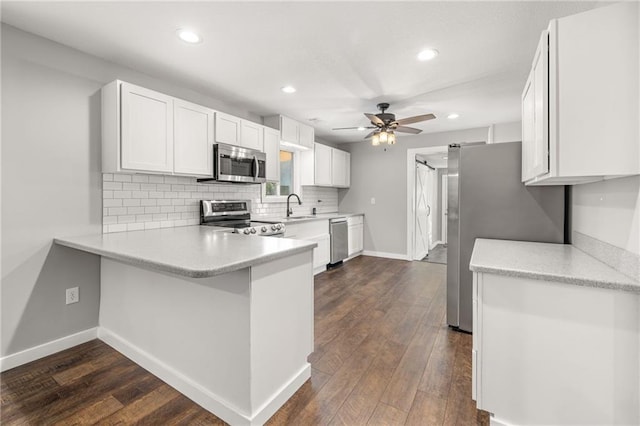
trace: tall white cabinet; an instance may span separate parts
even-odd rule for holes
[[[639,4],[635,2],[623,2],[551,21],[547,31],[543,32],[522,97],[522,130],[523,152],[522,181],[529,185],[568,185],[595,181],[610,177],[640,174],[640,69]]]
[[[214,129],[214,110],[181,100],[174,100],[174,173],[178,174],[207,176],[212,174],[212,168]]]
[[[123,82],[121,88],[121,142],[120,146],[121,152],[122,169],[161,172],[173,172],[173,98],[154,91]],[[114,114],[118,111],[109,111]]]

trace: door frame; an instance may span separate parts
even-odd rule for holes
[[[440,146],[427,147],[410,149],[407,150],[407,186],[406,225],[406,260],[413,260],[414,250],[413,238],[415,231],[415,224],[413,219],[415,214],[415,169],[414,165],[416,153],[425,155],[448,152],[448,145],[442,145]]]

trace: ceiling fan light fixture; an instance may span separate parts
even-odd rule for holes
[[[417,59],[422,62],[431,60],[435,58],[439,54],[438,50],[432,48],[428,48],[428,49],[423,50],[417,55]]]
[[[379,133],[375,133],[372,137],[372,145],[375,146],[379,146],[380,142]]]
[[[175,32],[179,38],[185,42],[192,44],[197,44],[202,42],[202,37],[193,31],[188,29],[179,29]]]
[[[388,133],[384,130],[379,133],[379,139],[380,143],[387,143],[388,139]]]
[[[387,138],[387,142],[389,145],[393,145],[396,144],[396,137],[395,133],[391,132],[390,131]]]

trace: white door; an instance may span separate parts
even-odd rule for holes
[[[438,189],[437,184],[437,171],[433,169],[428,168],[427,173],[427,241],[429,250],[434,249],[434,218],[437,213],[437,193]]]
[[[442,187],[441,191],[442,207],[441,235],[441,241],[445,244],[447,244],[447,235],[448,205],[448,192],[447,175],[442,175]]]
[[[429,209],[430,211],[428,196],[430,186],[429,177],[430,175],[428,166],[416,162],[415,193],[414,224],[414,260],[419,260],[423,258],[428,254],[430,242],[429,241],[430,228],[429,223]]]

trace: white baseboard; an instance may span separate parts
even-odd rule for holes
[[[490,425],[493,426],[512,426],[511,424],[501,420],[492,416],[490,418]]]
[[[437,245],[442,244],[444,243],[440,240],[437,241],[433,242],[430,248],[429,249],[429,250],[433,250]]]
[[[393,259],[404,260],[408,260],[407,255],[405,254],[393,253],[383,252],[364,250],[362,253],[363,255]]]
[[[77,333],[54,340],[31,348],[0,358],[0,371],[5,371],[50,355],[70,348],[97,338],[99,328],[95,327]]]
[[[103,341],[136,363],[164,381],[201,406],[232,425],[246,425],[251,426],[264,424],[299,388],[310,377],[311,367],[308,363],[286,384],[274,394],[268,402],[261,407],[252,415],[242,411],[222,399],[218,396],[148,353],[101,326],[98,330],[98,337]]]

